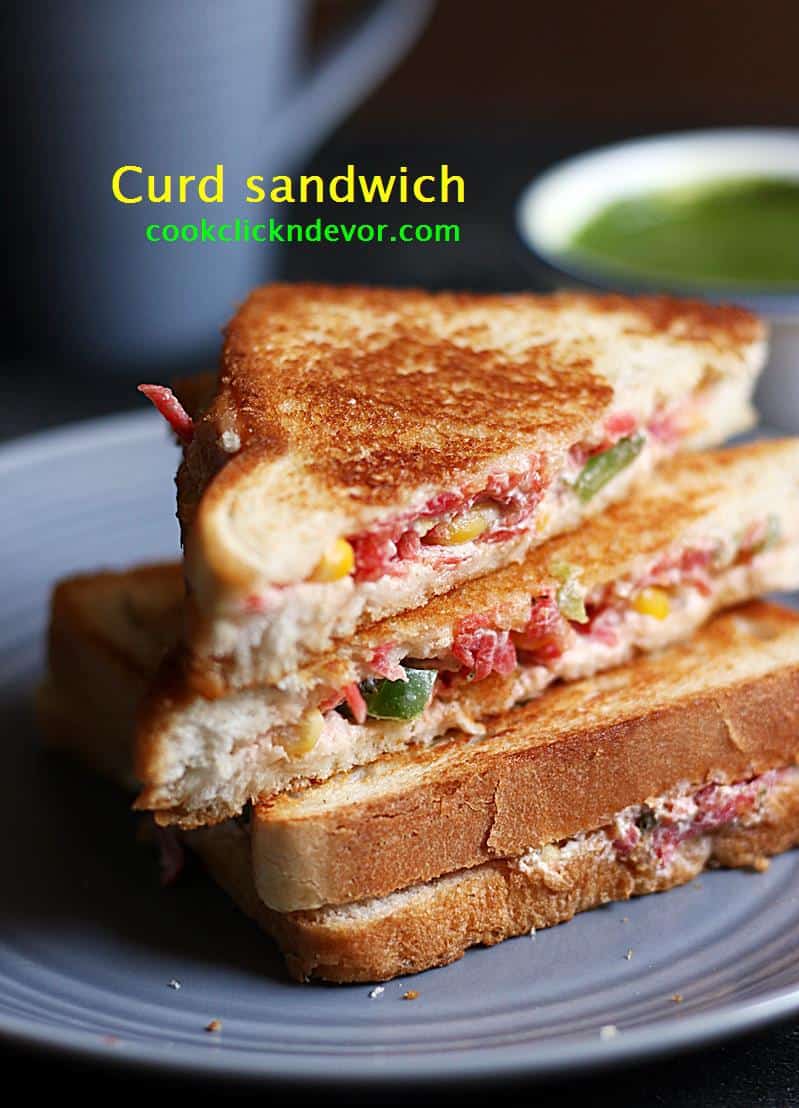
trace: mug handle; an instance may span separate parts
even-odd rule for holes
[[[356,22],[355,26],[342,34],[339,41],[327,48],[308,82],[276,116],[270,119],[266,154],[279,156],[283,150],[291,149],[292,158],[298,158],[315,146],[321,137],[345,117],[356,104],[399,60],[415,40],[427,21],[434,5],[434,0],[381,0],[375,8]]]

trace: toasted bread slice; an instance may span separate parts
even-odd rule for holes
[[[799,439],[785,439],[670,459],[636,494],[586,523],[580,531],[556,538],[530,552],[524,562],[462,586],[418,609],[370,626],[276,686],[255,687],[209,701],[186,688],[177,656],[167,662],[143,709],[136,766],[144,787],[138,805],[156,811],[159,822],[192,826],[235,816],[248,801],[320,780],[410,746],[428,745],[453,728],[479,735],[491,718],[541,694],[556,679],[574,680],[619,665],[636,654],[686,639],[717,610],[770,591],[799,588]],[[335,706],[347,694],[351,701],[363,682],[405,675],[402,665],[440,671],[427,702],[410,718],[357,718]]]
[[[705,865],[765,867],[767,856],[789,848],[799,839],[799,788],[796,771],[787,767],[725,785],[698,781],[614,813],[605,825],[504,861],[493,860],[374,900],[285,914],[268,909],[259,898],[253,878],[250,829],[239,820],[188,833],[187,838],[221,886],[278,941],[291,974],[299,979],[313,976],[336,982],[381,980],[454,961],[472,944],[487,944],[566,920],[574,913],[608,901],[668,888],[693,878]],[[38,707],[48,738],[124,784],[130,781],[130,731],[125,718],[177,627],[182,585],[178,566],[82,576],[63,583],[55,590],[50,646],[50,673]],[[787,663],[788,650],[775,652],[775,669],[752,698],[744,718],[733,695],[718,695],[716,705],[732,747],[753,743],[756,727],[764,736],[780,710],[769,699],[784,697],[791,719],[797,691],[781,687],[779,663]],[[754,636],[748,647],[794,635],[798,618],[769,606],[752,605],[733,618],[746,622]],[[578,802],[583,804],[593,771],[580,747],[565,734],[563,770],[584,781]],[[676,744],[671,778],[679,781],[689,768]],[[654,701],[655,716],[668,716],[669,709]],[[398,826],[398,845],[410,849]],[[763,759],[753,752],[749,763],[756,766]],[[607,739],[625,738],[607,729]],[[713,662],[715,670],[724,666],[724,657]],[[739,670],[730,659],[732,680]]]
[[[295,794],[286,794],[255,806],[252,821],[255,884],[263,902],[282,911],[367,899],[490,860],[521,855],[530,848],[562,840],[607,822],[619,809],[665,792],[681,781],[733,780],[792,763],[799,754],[799,614],[778,606],[757,602],[721,615],[688,642],[653,656],[644,656],[608,674],[552,689],[547,695],[496,720],[483,739],[464,737],[391,757]]]
[[[228,327],[215,399],[197,422],[177,480],[189,592],[189,679],[207,695],[278,679],[365,624],[420,605],[463,582],[522,559],[529,549],[623,497],[663,457],[680,448],[713,445],[752,423],[751,392],[765,355],[764,327],[745,310],[660,297],[639,298],[562,294],[554,296],[486,296],[276,284],[253,292]],[[614,452],[597,469],[596,458]]]
[[[334,982],[370,982],[411,974],[458,960],[471,945],[490,945],[562,922],[579,912],[607,903],[683,885],[709,866],[767,868],[767,858],[799,843],[799,769],[785,769],[729,789],[705,790],[694,796],[689,788],[663,798],[654,806],[623,811],[607,827],[511,860],[489,862],[382,897],[348,905],[282,914],[266,908],[256,893],[249,856],[250,843],[246,830],[234,822],[187,834],[190,845],[200,854],[212,876],[279,945],[291,975],[299,980],[315,977]]]
[[[53,591],[48,639],[47,675],[39,691],[36,706],[41,730],[49,745],[69,750],[124,786],[133,789],[132,747],[136,713],[145,691],[165,654],[179,636],[184,590],[181,568],[178,564],[160,564],[119,571],[84,574],[62,580]]]

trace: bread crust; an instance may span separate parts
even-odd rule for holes
[[[419,608],[368,626],[285,678],[292,688],[296,721],[306,707],[316,707],[321,697],[365,676],[363,668],[380,648],[401,646],[400,654],[419,659],[446,653],[462,620],[484,614],[497,628],[522,630],[531,616],[531,599],[559,588],[551,566],[565,562],[574,568],[585,591],[627,581],[629,587],[658,560],[720,539],[725,546],[768,513],[774,515],[790,548],[784,571],[750,575],[734,592],[717,590],[710,606],[686,621],[675,638],[685,638],[715,610],[771,589],[799,586],[799,488],[799,438],[766,441],[667,460],[633,497],[600,513],[577,531],[548,541],[531,552],[524,561],[462,585]],[[139,806],[159,811],[159,819],[187,826],[237,814],[243,796],[283,791],[370,759],[361,755],[336,764],[312,754],[299,762],[290,756],[273,771],[227,791],[221,782],[219,803],[207,803],[210,790],[204,781],[202,808],[191,794],[204,768],[195,761],[187,775],[174,754],[192,733],[213,731],[212,717],[226,701],[211,704],[190,686],[185,670],[186,652],[178,651],[161,670],[142,708],[137,745],[138,774],[146,786]],[[246,690],[250,713],[234,738],[239,750],[252,749],[254,765],[269,762],[273,744],[291,751],[297,723],[264,722],[275,687],[264,685]],[[464,710],[456,724],[450,718],[437,734],[470,717],[477,731],[486,720],[532,694],[519,692],[516,673],[504,679],[460,685],[452,700]],[[418,721],[405,727],[405,737],[381,738],[380,727],[387,733],[392,725],[372,725],[371,756],[420,741]],[[624,660],[617,656],[594,666],[597,670]]]
[[[69,751],[128,789],[135,787],[131,756],[136,712],[157,664],[179,636],[183,586],[180,564],[171,563],[136,567],[126,571],[108,571],[77,575],[59,582],[53,591],[47,645],[47,674],[36,696],[36,713],[40,732],[49,746]]]
[[[419,426],[435,426],[440,434],[468,431],[471,464],[515,450],[526,437],[573,442],[576,415],[586,430],[612,396],[612,389],[591,369],[592,342],[574,340],[570,349],[585,353],[568,359],[569,384],[554,396],[552,374],[559,371],[554,343],[543,341],[569,312],[592,318],[621,319],[620,330],[642,338],[661,335],[681,344],[704,344],[716,351],[736,349],[764,338],[763,324],[745,309],[661,296],[638,297],[565,293],[544,297],[530,294],[482,295],[340,286],[276,284],[254,290],[227,327],[216,398],[204,420],[217,431],[235,427],[247,456],[246,469],[275,460],[288,450],[311,451],[315,476],[332,496],[346,486],[365,504],[396,503],[400,485],[441,485],[463,476],[462,452],[448,441],[437,444],[419,439]],[[519,361],[497,355],[502,327],[528,329],[518,338]],[[214,496],[245,474],[239,469],[215,485]],[[489,439],[471,432],[488,426],[492,432]],[[460,402],[447,412],[454,389]]]
[[[613,403],[621,362],[637,360],[648,344],[654,365],[664,360],[661,393],[670,394],[670,380],[679,369],[682,393],[725,375],[751,377],[762,359],[765,331],[759,320],[745,310],[661,297],[633,298],[564,293],[552,296],[427,293],[422,291],[278,284],[254,290],[228,325],[215,399],[197,423],[178,478],[179,509],[194,600],[212,621],[226,594],[239,595],[259,582],[281,585],[305,580],[330,542],[427,500],[434,493],[484,481],[492,467],[518,464],[520,458],[562,452],[601,429],[603,415]],[[222,445],[225,435],[239,445],[230,451]]]
[[[526,872],[514,861],[489,862],[380,901],[370,902],[359,911],[329,909],[281,914],[266,908],[258,899],[251,879],[246,832],[234,824],[189,835],[189,840],[214,878],[242,909],[278,943],[291,976],[301,981],[312,977],[339,983],[381,981],[457,961],[471,945],[492,945],[507,938],[560,923],[601,904],[669,889],[691,880],[709,866],[765,868],[767,857],[788,850],[799,842],[799,788],[795,785],[778,791],[767,804],[763,819],[752,828],[735,824],[682,843],[669,867],[663,871],[635,853],[626,859],[600,853],[578,854],[565,862],[556,875]]]
[[[317,675],[335,678],[335,659],[368,656],[382,645],[437,636],[471,614],[492,612],[499,628],[516,627],[529,610],[530,598],[557,587],[561,580],[552,575],[552,564],[565,562],[579,570],[580,581],[587,591],[635,573],[636,568],[680,545],[739,529],[748,511],[756,519],[768,489],[776,486],[787,505],[799,496],[799,437],[765,440],[665,459],[642,487],[620,503],[610,504],[575,531],[552,538],[529,552],[524,559],[433,598],[421,608],[406,611],[362,627],[348,640],[336,642],[331,654],[314,656],[302,665],[301,679],[311,681]],[[157,708],[159,687],[170,704],[184,703],[196,696],[187,673],[191,659],[183,645],[165,669],[153,692],[153,711]],[[790,507],[785,512],[785,522],[792,523]]]
[[[799,840],[799,787],[772,794],[763,818],[752,827],[733,825],[685,844],[666,875],[633,853],[628,859],[577,856],[556,879],[525,873],[517,861],[493,860],[397,894],[359,910],[330,907],[287,914],[271,911],[260,901],[253,880],[249,830],[234,821],[187,836],[217,881],[278,943],[294,978],[316,977],[335,982],[373,981],[416,972],[456,960],[473,944],[489,945],[511,936],[557,923],[600,903],[668,888],[690,879],[707,864],[762,867],[767,856],[788,849]],[[151,656],[163,647],[158,635],[132,647],[131,630],[140,628],[141,604],[156,627],[174,625],[173,612],[181,597],[179,568],[171,566],[83,576],[60,584],[54,595],[49,680],[39,702],[48,736],[125,783],[129,743],[119,724],[124,723],[127,701],[136,698],[152,666]],[[748,741],[764,730],[795,724],[799,697],[795,682],[779,684],[787,672],[769,674],[760,681],[761,692],[745,704],[736,704],[743,683],[734,681],[732,692],[708,697],[704,709],[714,728],[756,766],[760,755]],[[799,620],[795,615],[771,605],[752,605],[725,619],[744,622],[764,648]],[[100,698],[104,714],[84,694],[91,687]],[[133,611],[125,604],[121,623],[119,599],[134,595]],[[635,702],[646,690],[630,689]]]
[[[480,739],[463,737],[423,750],[409,751],[295,795],[279,796],[255,806],[252,831],[255,881],[263,901],[281,910],[349,902],[379,895],[492,859],[518,855],[531,847],[562,839],[606,822],[616,811],[668,791],[680,781],[730,780],[794,762],[799,754],[799,614],[758,601],[718,617],[688,643],[597,677],[550,690],[544,698],[506,714]],[[778,652],[766,659],[770,643]]]

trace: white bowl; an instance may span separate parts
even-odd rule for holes
[[[734,177],[799,178],[799,129],[736,128],[670,134],[619,143],[568,159],[542,174],[524,190],[517,207],[517,225],[522,240],[536,256],[551,286],[565,285],[644,292],[659,289],[716,300],[734,300],[760,313],[771,325],[771,356],[757,393],[758,406],[767,421],[786,430],[799,431],[799,290],[772,292],[753,286],[726,286],[613,274],[591,263],[566,256],[573,234],[609,202],[651,190],[696,184]]]

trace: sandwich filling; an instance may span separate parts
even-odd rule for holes
[[[185,558],[190,582],[187,631],[192,657],[188,673],[192,689],[211,699],[259,684],[276,685],[364,627],[425,604],[434,596],[447,594],[462,584],[524,560],[532,548],[571,530],[644,484],[659,462],[679,452],[708,445],[747,426],[751,416],[748,377],[713,375],[712,371],[693,389],[674,390],[668,400],[635,382],[637,368],[619,391],[621,399],[617,408],[600,407],[591,430],[570,445],[552,444],[505,453],[479,475],[455,487],[428,486],[402,508],[381,515],[347,530],[348,501],[335,508],[339,523],[300,521],[297,533],[305,536],[294,560],[277,553],[281,535],[275,530],[263,535],[264,551],[276,555],[262,563],[259,526],[241,505],[244,541],[236,541],[231,519],[211,512],[204,525],[188,535]],[[219,574],[210,566],[217,554],[229,569]],[[356,502],[361,494],[354,488],[347,494]],[[547,440],[547,425],[542,425],[541,438]]]
[[[557,679],[578,679],[620,664],[640,650],[652,650],[684,638],[722,606],[746,599],[795,576],[799,537],[782,535],[779,517],[770,514],[749,524],[736,536],[694,542],[663,554],[630,577],[587,588],[581,583],[581,567],[559,562],[549,567],[553,584],[530,600],[526,624],[501,627],[494,613],[477,613],[462,618],[451,631],[447,645],[431,656],[408,656],[408,644],[383,642],[367,658],[353,666],[355,679],[336,689],[318,687],[316,701],[284,735],[288,756],[305,757],[320,743],[320,752],[352,743],[376,723],[384,731],[398,730],[407,742],[428,742],[452,727],[479,734],[483,719],[532,698]]]
[[[514,545],[511,560],[519,560],[532,545],[576,526],[583,516],[599,510],[618,497],[617,484],[638,480],[691,439],[701,435],[710,424],[716,402],[725,403],[723,382],[704,386],[674,405],[658,408],[648,419],[629,411],[614,411],[603,420],[592,439],[576,444],[561,457],[535,453],[512,467],[494,472],[476,484],[439,492],[420,506],[332,542],[308,580],[291,585],[261,587],[241,600],[241,616],[273,616],[285,605],[289,591],[332,585],[354,589],[350,605],[375,619],[382,618],[386,579],[397,602],[391,609],[415,606],[411,598],[420,581],[432,574],[451,583],[489,571],[506,560],[487,549],[506,543]],[[344,590],[341,603],[347,608]]]
[[[782,792],[795,789],[799,780],[799,768],[784,767],[732,784],[711,782],[698,789],[694,786],[684,785],[644,804],[630,806],[617,814],[609,825],[600,829],[582,833],[560,843],[541,846],[530,850],[514,863],[526,875],[542,879],[548,887],[557,890],[563,883],[565,869],[575,857],[584,854],[611,859],[652,870],[658,877],[668,877],[672,868],[680,862],[679,851],[684,844],[732,827],[753,827],[769,816],[769,811]]]
[[[641,429],[632,413],[618,413],[605,420],[602,440],[595,445],[581,444],[572,448],[557,481],[553,481],[548,460],[538,454],[530,458],[528,467],[517,472],[492,474],[477,491],[468,488],[438,494],[418,510],[348,538],[353,551],[353,575],[356,583],[376,580],[383,576],[405,573],[413,561],[427,562],[437,569],[467,557],[473,544],[502,542],[530,528],[545,533],[550,515],[557,502],[570,496],[585,504],[636,459],[649,441],[664,451],[681,437],[677,411],[659,416],[645,429]],[[537,511],[549,492],[548,511]]]

